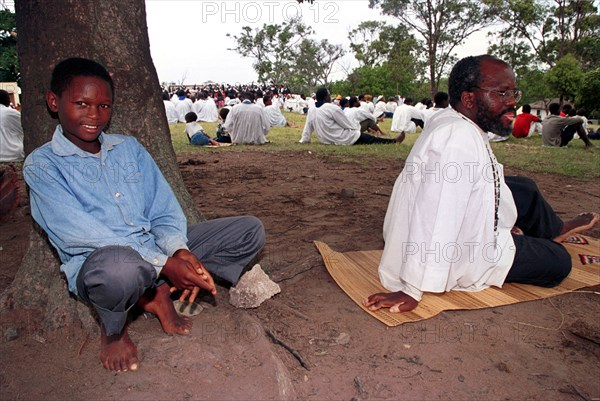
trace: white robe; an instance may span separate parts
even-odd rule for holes
[[[205,99],[199,99],[194,103],[196,115],[198,116],[197,121],[208,122],[216,122],[218,119],[218,112],[216,104],[212,98]]]
[[[360,107],[351,107],[343,109],[343,111],[346,116],[350,122],[356,125],[357,129],[361,129],[360,124],[364,121],[368,119],[372,120],[372,121],[376,122],[376,118],[369,111],[364,108]]]
[[[414,145],[395,184],[384,222],[383,232],[385,247],[379,267],[380,281],[389,291],[402,291],[420,301],[423,292],[443,292],[453,290],[477,291],[492,286],[502,286],[514,259],[515,246],[510,232],[516,220],[516,207],[509,188],[505,185],[502,165],[495,160],[485,133],[475,124],[450,107],[434,114]],[[495,188],[492,163],[496,164],[500,182],[500,204],[498,210],[498,234],[494,234],[495,208]]]
[[[228,115],[224,126],[229,133],[233,143],[240,144],[256,144],[258,145],[266,143],[266,135],[270,128],[269,122],[262,108],[256,104],[243,102],[233,107]]]
[[[176,124],[178,121],[178,114],[174,104],[169,100],[163,100],[165,108],[166,116],[169,124]]]
[[[329,103],[325,103],[318,108],[316,107],[309,108],[304,129],[299,143],[309,143],[310,141],[312,132],[315,132],[318,139],[322,144],[350,145],[354,144],[360,136],[360,128],[354,123],[350,121],[339,107]]]
[[[185,123],[186,122],[185,117],[186,114],[192,111],[193,111],[193,103],[190,98],[185,98],[181,100],[177,100],[175,103],[175,107],[177,111],[178,115],[178,121],[181,122]]]
[[[18,111],[4,105],[0,104],[0,162],[19,161],[24,160],[24,150],[23,143],[24,135],[21,123],[21,113]]]
[[[276,126],[286,126],[287,122],[286,119],[277,105],[272,104],[264,107],[264,111],[269,121],[271,127]]]
[[[423,113],[411,105],[401,104],[403,105],[398,106],[394,112],[391,127],[391,131],[395,132],[416,133],[416,127],[415,123],[410,120],[414,118],[424,120]]]

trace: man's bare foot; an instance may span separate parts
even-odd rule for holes
[[[581,213],[572,219],[568,221],[564,222],[563,228],[561,234],[554,239],[555,242],[561,242],[566,239],[570,236],[580,232],[588,230],[594,227],[594,226],[600,219],[600,214],[596,213]]]
[[[402,292],[387,293],[377,293],[372,295],[367,299],[363,301],[363,305],[373,311],[383,308],[390,308],[390,312],[394,313],[407,312],[415,309],[418,305],[419,301],[418,301]]]
[[[100,358],[105,369],[116,371],[120,371],[137,370],[139,362],[137,355],[137,348],[130,338],[126,329],[120,334],[108,336],[102,332],[101,337],[101,354]]]
[[[404,131],[399,134],[401,135],[398,135],[395,139],[397,143],[400,143],[404,141],[405,137],[406,136]]]
[[[165,333],[170,334],[188,335],[192,327],[192,322],[186,317],[179,315],[176,311],[170,296],[169,286],[165,283],[155,288],[149,289],[140,299],[137,305],[141,307],[144,311],[155,314],[158,318]]]

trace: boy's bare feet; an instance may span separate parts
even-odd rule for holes
[[[363,305],[373,311],[386,307],[390,308],[390,312],[394,313],[407,312],[415,309],[418,305],[419,301],[418,301],[402,292],[398,291],[399,292],[385,293],[377,293],[370,296],[367,299],[363,301]]]
[[[564,222],[563,228],[561,234],[554,239],[555,242],[561,242],[566,239],[570,236],[580,232],[588,230],[594,227],[594,226],[600,219],[600,214],[596,213],[581,213],[572,219],[568,221]]]
[[[188,335],[192,327],[192,322],[186,317],[179,315],[176,311],[170,296],[170,290],[168,284],[163,284],[155,288],[150,289],[141,297],[137,304],[145,311],[155,314],[158,318],[165,333],[170,334]]]
[[[120,371],[137,370],[139,361],[137,355],[137,348],[130,338],[126,329],[120,334],[108,336],[102,332],[101,339],[101,354],[100,358],[105,369],[116,371]]]

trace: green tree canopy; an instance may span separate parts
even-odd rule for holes
[[[559,94],[561,102],[565,99],[574,99],[579,92],[582,86],[584,75],[577,59],[572,54],[568,54],[562,58],[545,74],[544,78],[548,85],[554,92]]]
[[[6,9],[0,9],[0,82],[18,82],[20,78],[16,44],[16,23],[14,13]]]
[[[474,0],[370,0],[370,7],[380,7],[383,13],[398,18],[401,24],[411,31],[415,32],[422,39],[424,51],[423,55],[429,70],[429,79],[432,94],[436,92],[440,79],[455,62],[454,52],[455,48],[463,43],[465,39],[491,22],[492,18],[488,8],[480,1]]]
[[[493,9],[499,20],[505,23],[505,27],[497,32],[496,36],[501,50],[497,54],[507,59],[520,58],[519,53],[535,54],[535,59],[547,67],[552,67],[562,58],[569,53],[573,54],[584,70],[594,69],[600,67],[600,18],[597,8],[592,0],[482,0],[482,2]],[[513,48],[505,45],[508,43],[519,43]]]
[[[304,24],[298,16],[281,24],[264,24],[262,28],[253,29],[247,26],[243,27],[239,35],[227,35],[234,39],[237,47],[230,49],[245,57],[254,58],[254,68],[257,73],[260,82],[274,82],[278,83],[291,82],[299,88],[305,90],[314,89],[315,85],[327,85],[329,76],[336,61],[345,54],[342,46],[329,43],[327,39],[317,41],[309,37],[315,32],[312,28]]]
[[[576,104],[578,108],[584,108],[588,116],[594,118],[600,118],[600,68],[588,72],[584,75],[581,88],[576,99]]]

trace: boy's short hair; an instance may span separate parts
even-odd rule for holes
[[[526,113],[530,113],[531,111],[531,106],[528,104],[524,104],[522,107],[522,112]]]
[[[195,112],[189,112],[184,116],[186,123],[189,123],[197,121],[198,116],[197,115]]]
[[[223,121],[225,121],[230,111],[231,110],[227,108],[223,108],[219,111],[219,115]]]
[[[50,89],[55,95],[60,96],[66,89],[74,78],[79,76],[96,77],[105,81],[109,84],[113,98],[114,98],[114,83],[109,73],[101,64],[89,59],[75,57],[63,60],[54,67],[50,84]]]

